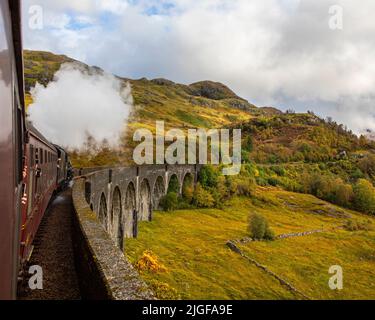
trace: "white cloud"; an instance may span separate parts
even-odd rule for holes
[[[128,8],[128,4],[126,1],[120,0],[110,0],[102,1],[98,0],[96,3],[99,10],[106,11],[116,14],[121,14]]]
[[[92,26],[77,30],[69,28],[69,24],[62,25],[59,31],[46,29],[39,32],[25,30],[26,46],[35,49],[46,49],[65,54],[127,77],[163,77],[186,83],[206,79],[221,81],[246,98],[260,105],[271,105],[304,109],[314,107],[321,115],[334,115],[358,132],[368,127],[374,128],[371,112],[375,94],[375,42],[371,40],[375,34],[375,20],[368,15],[375,10],[375,2],[371,0],[354,1],[348,0],[261,0],[257,1],[239,0],[193,0],[147,1],[143,0],[128,2],[124,0],[98,1],[94,0],[78,1],[68,0],[50,1],[42,0],[48,12],[62,15],[73,12],[89,17],[96,22]],[[329,28],[329,7],[334,4],[344,8],[344,29],[334,31]],[[103,14],[111,14],[103,20]],[[336,106],[341,106],[339,113]]]

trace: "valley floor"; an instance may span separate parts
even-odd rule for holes
[[[156,292],[159,298],[198,299],[299,299],[305,296],[312,299],[375,299],[375,219],[335,206],[309,195],[298,194],[270,188],[259,188],[254,198],[233,198],[222,210],[212,209],[181,210],[170,212],[156,212],[152,222],[140,222],[138,239],[126,239],[125,252],[132,263],[136,264],[146,250],[150,250],[157,256],[159,263],[165,266],[167,270],[158,272],[141,271],[141,276]],[[276,235],[321,230],[317,233],[267,242],[236,243],[245,255],[257,262],[296,288],[302,295],[292,291],[271,275],[238,254],[230,250],[226,244],[228,240],[239,240],[247,237],[247,221],[250,212],[258,212],[267,218]],[[330,289],[328,283],[330,276],[328,269],[333,265],[340,265],[343,269],[343,289],[339,291]],[[371,219],[373,227],[373,231],[347,231],[341,227],[349,219],[361,221]]]

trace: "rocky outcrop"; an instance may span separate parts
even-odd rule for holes
[[[211,99],[215,100],[219,100],[232,98],[244,100],[237,96],[233,91],[223,84],[218,82],[208,81],[200,81],[202,82],[197,82],[189,85],[190,93],[195,96],[200,96]]]

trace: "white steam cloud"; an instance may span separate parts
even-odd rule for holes
[[[37,129],[51,141],[62,146],[72,148],[82,148],[89,134],[99,143],[106,139],[111,147],[117,147],[121,135],[126,128],[128,118],[132,107],[133,101],[129,84],[123,85],[122,81],[112,75],[91,68],[88,70],[79,64],[73,63],[65,63],[55,75],[54,81],[49,83],[47,87],[37,84],[32,93],[34,102],[29,109],[30,119]]]

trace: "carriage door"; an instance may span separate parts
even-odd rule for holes
[[[39,187],[39,182],[38,184],[40,173],[40,171],[38,172],[40,169],[40,153],[41,149],[40,148],[36,148],[34,149],[35,155],[35,166],[34,175],[33,175],[35,180],[34,185],[34,197],[36,201],[38,197],[40,192]]]
[[[35,167],[34,169],[35,163],[35,151],[34,146],[30,144],[29,155],[29,162],[28,164],[29,168],[29,172],[28,193],[28,208],[27,213],[28,217],[32,212],[33,204],[34,187],[35,179]]]

